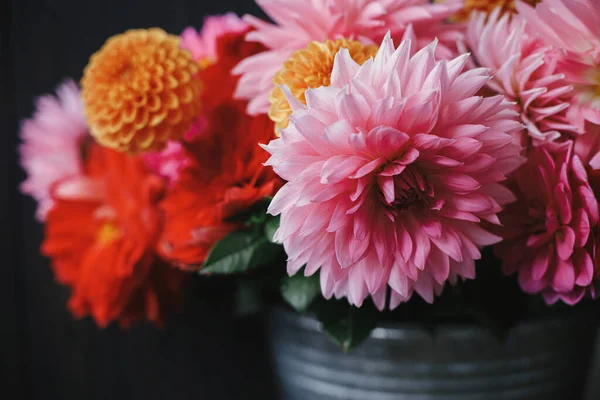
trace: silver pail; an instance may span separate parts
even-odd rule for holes
[[[467,325],[445,326],[437,329],[435,334],[417,325],[403,324],[391,324],[377,328],[365,342],[348,354],[342,352],[322,331],[318,322],[310,316],[299,315],[282,309],[275,309],[270,316],[270,339],[273,360],[283,400],[521,400],[578,400],[582,398],[595,336],[596,318],[592,309],[575,309],[570,313],[552,318],[527,321],[515,326],[502,342],[481,327]]]

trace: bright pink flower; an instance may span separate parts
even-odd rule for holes
[[[262,43],[268,50],[243,60],[232,73],[242,75],[235,96],[249,101],[248,112],[252,115],[269,112],[269,95],[273,88],[273,77],[293,52],[306,47],[310,42],[341,38],[360,40],[366,43],[380,42],[386,32],[390,31],[398,39],[411,24],[417,37],[427,39],[427,43],[438,36],[443,44],[449,42],[449,48],[441,47],[441,53],[450,56],[458,34],[456,27],[442,27],[442,21],[462,8],[462,0],[449,0],[441,4],[430,4],[428,0],[287,0],[256,0],[258,4],[276,24],[272,24],[249,15],[243,19],[256,29],[247,35],[247,40]]]
[[[524,3],[517,4],[518,13],[528,22],[531,32],[539,36],[545,43],[563,50],[562,55],[558,59],[558,69],[566,75],[566,80],[574,86],[576,102],[569,112],[569,117],[582,128],[584,119],[600,125],[600,2],[596,0],[545,0],[534,8]]]
[[[172,141],[167,143],[166,147],[162,150],[163,151],[145,154],[143,158],[148,168],[156,174],[166,179],[168,185],[173,184],[178,178],[182,168],[189,164],[189,160],[180,142],[174,142]]]
[[[490,78],[483,68],[462,72],[469,56],[464,55],[450,61],[435,61],[435,42],[411,56],[411,40],[404,40],[397,50],[388,34],[376,56],[359,67],[344,48],[336,55],[330,86],[306,91],[307,106],[302,105],[287,92],[293,111],[289,127],[281,131],[281,137],[264,146],[272,155],[268,162],[287,183],[274,197],[268,212],[281,215],[281,225],[274,238],[283,243],[288,256],[288,274],[296,274],[304,265],[307,276],[320,270],[321,287],[325,297],[346,296],[351,304],[360,306],[369,294],[380,309],[385,307],[387,286],[391,288],[390,309],[409,299],[414,290],[430,303],[448,280],[453,284],[459,278],[475,278],[474,260],[480,258],[479,247],[497,242],[500,238],[483,229],[480,220],[498,223],[496,214],[515,197],[499,183],[522,163],[520,147],[513,143],[512,133],[521,128],[510,105],[502,96],[483,98],[475,95]]]
[[[79,90],[75,82],[68,80],[57,88],[57,96],[47,95],[40,97],[36,102],[36,109],[32,118],[23,122],[20,135],[23,142],[20,146],[21,165],[27,174],[27,178],[21,185],[22,192],[31,196],[39,203],[36,214],[38,220],[43,221],[53,204],[49,192],[51,187],[57,182],[67,177],[76,176],[82,173],[82,147],[88,132]]]
[[[565,82],[562,75],[556,71],[556,63],[553,59],[554,50],[543,44],[536,38],[526,33],[526,22],[517,15],[505,14],[501,16],[501,8],[496,8],[491,14],[476,12],[472,13],[468,26],[466,36],[467,45],[473,53],[474,58],[479,66],[489,68],[493,77],[488,83],[488,88],[497,93],[504,94],[509,101],[515,102],[515,110],[519,112],[524,128],[519,138],[522,145],[526,146],[530,143],[537,145],[553,141],[568,133],[575,134],[581,132],[578,128],[570,124],[567,118],[567,111],[573,87]]]
[[[217,38],[227,33],[237,33],[242,32],[248,29],[248,25],[234,13],[227,13],[227,14],[216,16],[209,16],[204,19],[203,25],[201,31],[197,32],[193,27],[189,27],[184,30],[181,35],[181,46],[186,49],[190,50],[194,59],[206,62],[214,62],[217,56]]]
[[[559,299],[569,304],[575,304],[584,296],[593,279],[594,267],[591,255],[586,247],[592,229],[598,222],[598,203],[589,184],[586,172],[578,156],[573,155],[573,142],[558,143],[534,148],[525,164],[514,173],[513,190],[519,200],[509,206],[501,215],[505,240],[496,247],[496,253],[503,261],[503,269],[506,274],[517,273],[521,287],[528,293],[542,293],[548,303],[554,303]]]

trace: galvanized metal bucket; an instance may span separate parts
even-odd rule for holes
[[[352,352],[345,354],[323,334],[316,319],[276,308],[270,315],[271,348],[282,400],[505,400],[581,400],[595,337],[596,321],[593,310],[581,309],[556,318],[534,320],[522,323],[511,330],[505,341],[501,342],[484,329],[474,326],[443,326],[434,334],[416,325],[400,324],[377,328],[368,340]]]

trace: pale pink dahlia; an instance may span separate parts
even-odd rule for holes
[[[435,61],[435,42],[410,57],[412,41],[404,39],[397,50],[388,34],[376,55],[359,67],[344,48],[336,56],[330,86],[307,90],[305,106],[288,93],[288,100],[294,110],[288,128],[281,130],[281,138],[272,141],[265,148],[272,154],[267,163],[288,183],[276,194],[269,208],[270,214],[281,214],[281,225],[274,238],[283,243],[288,256],[288,274],[296,274],[304,265],[307,276],[320,270],[321,287],[325,298],[346,296],[351,304],[360,306],[369,294],[380,309],[385,308],[387,287],[391,288],[390,309],[409,299],[414,291],[430,303],[448,280],[453,284],[459,278],[475,278],[475,260],[480,257],[479,247],[497,242],[500,238],[481,228],[480,220],[498,223],[497,212],[515,197],[499,183],[521,164],[520,147],[513,143],[512,133],[521,127],[511,106],[502,96],[483,98],[475,95],[490,78],[484,68],[462,72],[469,56],[464,55],[450,61]]]
[[[534,8],[527,4],[520,2],[517,6],[519,13],[528,22],[531,32],[536,35],[547,44],[557,47],[564,51],[558,59],[558,69],[566,75],[566,80],[574,86],[576,102],[569,112],[573,122],[583,126],[584,119],[600,125],[600,0],[545,0]]]
[[[526,22],[519,15],[501,14],[502,9],[498,7],[490,14],[479,12],[472,12],[466,35],[466,41],[478,66],[489,68],[493,77],[487,85],[493,92],[506,95],[507,99],[515,103],[515,109],[519,114],[524,127],[520,140],[522,145],[526,146],[530,143],[537,145],[553,141],[565,135],[581,133],[577,127],[570,124],[567,118],[567,111],[573,87],[564,81],[564,76],[556,71],[556,63],[553,58],[554,50],[526,32]]]
[[[194,27],[189,27],[184,30],[181,35],[181,46],[186,49],[190,50],[194,59],[207,63],[211,63],[215,61],[217,56],[217,48],[216,43],[218,37],[228,33],[237,33],[246,31],[249,26],[243,20],[233,13],[216,16],[207,16],[204,20],[202,28],[199,33]]]
[[[509,205],[501,215],[504,241],[496,246],[496,254],[502,259],[504,272],[508,274],[517,273],[521,287],[528,293],[542,293],[548,303],[553,303],[559,299],[569,304],[575,304],[584,296],[593,279],[594,265],[587,246],[591,230],[598,222],[598,203],[589,184],[586,172],[578,156],[573,154],[573,143],[569,141],[538,147],[531,152],[527,162],[515,172],[512,188],[518,199],[515,203]]]
[[[256,0],[258,4],[274,22],[274,25],[249,15],[243,19],[256,29],[248,33],[246,40],[260,42],[268,49],[243,61],[232,72],[237,75],[242,75],[237,88],[236,97],[249,100],[248,111],[252,115],[269,112],[269,95],[273,88],[273,78],[293,52],[304,48],[312,41],[324,42],[328,39],[344,38],[362,41],[366,44],[379,43],[388,30],[399,39],[411,23],[418,38],[426,38],[429,44],[434,37],[439,37],[443,44],[448,43],[449,47],[442,47],[442,54],[450,55],[460,34],[454,26],[442,27],[442,21],[462,8],[462,0],[449,0],[441,4],[432,4],[427,0],[286,0]]]
[[[36,214],[38,220],[43,221],[53,204],[49,192],[52,185],[65,178],[82,174],[82,147],[89,134],[84,115],[79,89],[75,82],[69,80],[57,87],[56,96],[50,95],[41,96],[36,102],[36,109],[32,118],[23,121],[20,135],[22,142],[19,149],[21,164],[27,174],[27,178],[21,185],[22,192],[31,196],[39,203]]]

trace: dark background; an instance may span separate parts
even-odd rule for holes
[[[205,305],[193,297],[187,300],[184,313],[170,320],[162,333],[149,325],[138,326],[128,332],[121,332],[115,325],[103,330],[97,329],[91,320],[74,321],[64,307],[69,292],[55,283],[50,269],[38,250],[42,234],[41,226],[34,221],[34,202],[18,193],[16,186],[25,177],[18,167],[16,150],[19,121],[32,115],[34,97],[51,92],[66,76],[79,80],[89,57],[110,36],[131,28],[160,27],[176,35],[189,25],[199,28],[205,15],[234,11],[241,15],[247,12],[259,13],[253,0],[110,0],[92,1],[70,0],[0,0],[0,195],[1,231],[0,297],[0,398],[11,399],[77,400],[86,399],[271,399],[273,388],[264,343],[263,321],[255,319],[236,319],[229,313]]]
[[[144,324],[124,333],[114,326],[100,331],[91,320],[74,321],[64,308],[69,291],[55,283],[47,263],[38,253],[42,235],[41,226],[33,220],[35,203],[17,192],[17,185],[24,177],[18,166],[16,149],[19,121],[30,116],[35,96],[51,92],[66,76],[78,80],[89,57],[110,36],[128,29],[158,26],[176,35],[189,25],[199,28],[205,15],[234,11],[241,15],[247,12],[260,14],[253,0],[99,0],[0,0],[0,252],[2,256],[0,264],[0,398],[14,400],[173,399],[182,400],[275,399],[262,321],[255,318],[235,319],[225,307],[208,306],[194,296],[188,297],[183,314],[172,318],[163,332]],[[592,384],[600,385],[599,370],[593,374]],[[598,400],[600,396],[590,393],[590,399]]]

